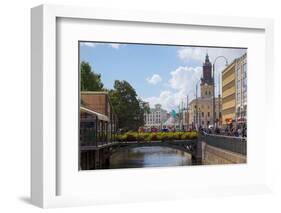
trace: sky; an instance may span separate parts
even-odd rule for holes
[[[115,80],[126,80],[134,87],[139,98],[145,101],[149,102],[150,107],[153,108],[155,104],[161,104],[163,108],[170,112],[178,109],[179,103],[186,105],[187,99],[187,95],[189,101],[195,98],[195,91],[196,85],[199,81],[202,75],[202,66],[207,53],[212,63],[217,56],[226,56],[229,65],[234,59],[243,55],[247,49],[229,48],[197,47],[191,46],[178,46],[162,45],[140,44],[108,43],[80,42],[80,61],[84,61],[89,62],[94,72],[101,74],[101,78],[105,88],[112,89]],[[226,65],[225,59],[221,58],[215,62],[215,85],[221,84],[220,79],[220,74]],[[218,92],[219,87],[216,87],[216,95]]]

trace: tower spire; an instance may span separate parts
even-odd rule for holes
[[[206,51],[205,62],[203,64],[203,77],[201,79],[201,97],[211,97],[213,93],[212,90],[214,83],[213,85],[212,68],[212,64],[211,64],[207,50]]]
[[[212,65],[209,59],[209,56],[207,52],[206,51],[205,62],[203,64],[203,77],[201,79],[201,84],[206,84],[204,83],[211,84],[212,84]]]

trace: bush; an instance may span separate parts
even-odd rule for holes
[[[157,133],[151,133],[149,137],[149,141],[154,141],[158,140],[158,138]]]
[[[190,135],[190,139],[194,139],[198,138],[198,133],[194,131],[195,132],[191,132]]]
[[[169,136],[168,133],[160,133],[161,135],[161,139],[162,141],[166,141],[169,140]]]
[[[182,134],[181,137],[182,140],[186,140],[190,139],[190,133],[188,132],[186,132]]]
[[[144,141],[145,139],[145,134],[144,133],[140,133],[138,134],[137,135],[137,141]]]
[[[128,132],[124,135],[126,135],[126,140],[129,141],[136,141],[137,139],[137,134],[139,133],[132,132]]]
[[[198,133],[194,131],[192,132],[167,132],[147,133],[141,133],[129,131],[124,134],[120,134],[116,135],[116,140],[119,141],[137,141],[141,142],[144,141],[159,141],[159,140],[163,141],[180,140],[184,140],[195,139],[198,137]]]
[[[162,135],[162,141],[169,141],[174,140],[174,133],[172,132],[164,132],[166,133],[162,133],[161,137]]]
[[[176,132],[172,133],[172,139],[175,140],[180,140],[181,138],[181,133],[179,132]]]

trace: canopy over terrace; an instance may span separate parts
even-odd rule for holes
[[[80,107],[80,111],[88,113],[92,115],[97,116],[98,119],[100,120],[109,122],[110,120],[108,117],[108,116],[102,114],[89,109],[85,107]]]
[[[117,117],[114,111],[112,106],[109,101],[108,92],[90,92],[82,91],[80,94],[81,99],[80,112],[80,146],[97,146],[115,141],[116,140],[115,135],[117,131]]]

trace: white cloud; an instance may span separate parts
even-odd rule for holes
[[[174,94],[170,91],[166,90],[168,91],[162,91],[158,97],[155,96],[144,99],[145,101],[149,102],[151,108],[152,108],[156,105],[154,104],[161,104],[164,109],[171,111],[171,109],[174,109],[174,105],[175,99]]]
[[[169,80],[169,84],[173,89],[181,91],[185,91],[186,93],[191,90],[194,89],[195,85],[200,79],[202,71],[202,68],[200,67],[195,67],[180,66],[175,70],[170,72],[171,77]]]
[[[179,48],[179,50],[177,52],[178,56],[182,61],[186,63],[190,61],[191,60],[201,60],[199,61],[203,60],[202,55],[202,48],[194,47],[182,47],[184,48]]]
[[[97,44],[98,43],[90,42],[81,42],[81,46],[95,47]]]
[[[195,99],[196,85],[198,82],[198,96],[200,96],[200,79],[202,75],[202,65],[205,59],[206,53],[208,53],[211,63],[213,63],[214,59],[219,56],[225,56],[228,60],[229,65],[234,59],[243,55],[247,51],[244,49],[216,48],[189,47],[188,47],[179,48],[177,53],[179,58],[184,62],[185,66],[180,66],[176,69],[170,72],[170,78],[168,81],[168,85],[165,81],[166,88],[164,91],[160,92],[159,96],[148,97],[144,99],[150,103],[150,107],[154,107],[155,104],[161,104],[163,108],[169,111],[173,109],[178,110],[178,107],[183,101],[186,106],[187,97],[188,95],[189,100]],[[225,60],[221,59],[217,59],[215,66],[215,84],[217,85],[219,80],[221,71],[225,68]],[[216,87],[216,93],[218,93],[218,86]]]
[[[229,65],[234,59],[235,59],[241,56],[245,53],[246,53],[246,49],[223,48],[197,47],[183,47],[178,49],[177,53],[179,58],[186,64],[194,63],[200,65],[201,67],[204,61],[205,61],[205,57],[208,52],[209,58],[211,63],[213,63],[215,59],[219,56],[224,56],[227,60]],[[222,58],[218,58],[220,59],[216,60],[215,67],[215,84],[221,83],[220,81],[221,75],[220,75],[226,66],[226,61]],[[218,87],[216,87],[216,93],[218,93]]]
[[[114,49],[118,49],[122,46],[125,46],[125,44],[113,43],[103,43],[87,42],[81,42],[81,46],[95,47],[99,45],[105,45],[110,47]]]
[[[113,43],[111,44],[109,44],[112,48],[117,49],[119,49],[121,45],[122,47],[123,45],[124,44]]]
[[[185,63],[194,62],[199,62],[203,63],[205,61],[205,57],[207,53],[208,53],[211,63],[213,63],[215,59],[219,56],[223,56],[227,58],[229,64],[236,58],[237,58],[243,55],[246,51],[246,49],[222,48],[215,48],[205,47],[207,48],[201,47],[183,47],[178,49],[177,53],[179,58]],[[221,59],[220,59],[216,61],[216,67],[220,70],[219,68],[224,68],[225,64],[225,60]]]
[[[194,67],[181,66],[176,69],[170,72],[171,77],[170,78],[168,82],[168,89],[160,93],[159,96],[155,96],[146,98],[145,101],[148,101],[150,103],[150,107],[154,107],[155,104],[161,104],[163,108],[169,111],[173,109],[177,110],[179,105],[180,105],[183,101],[186,106],[187,95],[188,95],[190,100],[195,97],[195,86],[199,81],[201,76],[201,72],[202,68],[200,67]],[[200,91],[198,89],[198,95]]]
[[[148,83],[156,85],[158,83],[162,81],[162,80],[161,76],[157,74],[153,74],[152,77],[148,78],[150,77],[146,78],[146,79]]]

